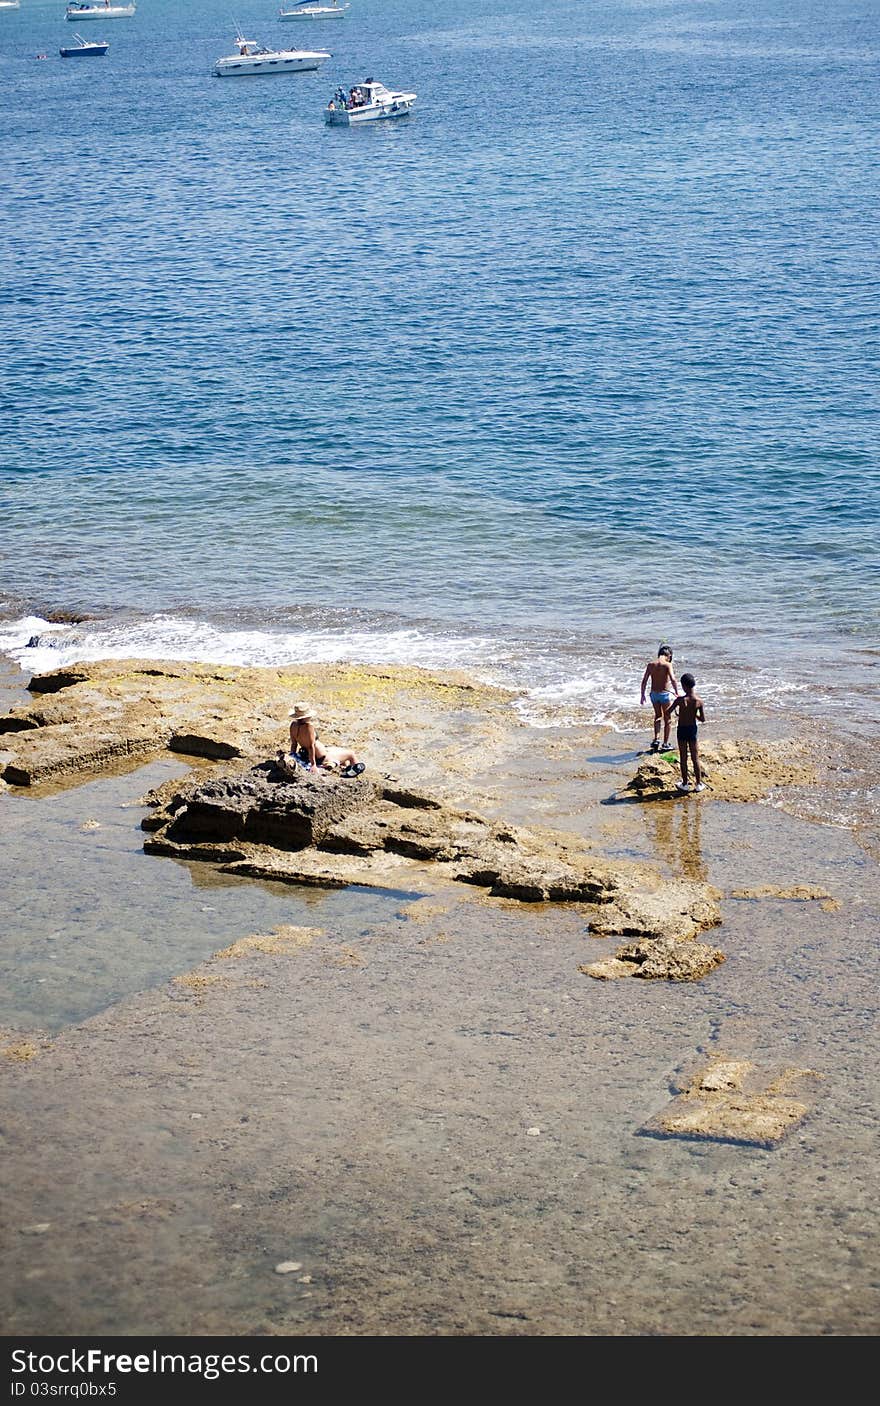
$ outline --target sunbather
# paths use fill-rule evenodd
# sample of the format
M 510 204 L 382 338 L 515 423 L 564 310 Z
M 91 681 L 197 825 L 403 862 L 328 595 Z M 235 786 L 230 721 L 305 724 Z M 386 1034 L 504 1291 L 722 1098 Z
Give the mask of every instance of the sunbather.
M 342 776 L 353 777 L 363 773 L 365 766 L 351 749 L 323 744 L 317 737 L 315 716 L 310 706 L 300 703 L 290 711 L 290 754 L 307 769 L 316 772 L 338 770 Z

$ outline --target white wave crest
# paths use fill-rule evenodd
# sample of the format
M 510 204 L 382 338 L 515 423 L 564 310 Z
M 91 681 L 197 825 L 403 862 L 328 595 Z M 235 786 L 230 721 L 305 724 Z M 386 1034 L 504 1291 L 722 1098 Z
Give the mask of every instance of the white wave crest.
M 170 615 L 156 615 L 142 621 L 127 622 L 89 621 L 76 625 L 57 625 L 33 615 L 0 625 L 0 648 L 26 672 L 39 673 L 74 663 L 110 658 L 147 658 L 246 666 L 281 666 L 299 663 L 343 662 L 412 665 L 435 669 L 466 668 L 473 671 L 486 666 L 499 651 L 490 639 L 431 636 L 416 630 L 362 631 L 329 628 L 298 631 L 221 630 L 208 622 Z

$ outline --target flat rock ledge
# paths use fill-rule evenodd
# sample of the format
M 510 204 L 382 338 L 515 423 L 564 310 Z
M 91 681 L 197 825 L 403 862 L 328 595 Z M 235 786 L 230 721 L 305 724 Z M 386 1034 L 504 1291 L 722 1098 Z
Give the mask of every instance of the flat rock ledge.
M 384 887 L 428 887 L 451 880 L 485 889 L 490 896 L 528 902 L 578 902 L 593 909 L 588 927 L 596 937 L 620 934 L 693 947 L 695 933 L 720 923 L 719 894 L 707 885 L 663 880 L 647 866 L 606 861 L 553 832 L 503 825 L 451 806 L 392 777 L 287 776 L 272 760 L 220 776 L 166 783 L 143 799 L 154 808 L 141 822 L 148 835 L 143 847 L 147 853 L 216 864 L 225 872 L 291 883 L 337 887 L 355 883 Z
M 763 1073 L 752 1063 L 719 1053 L 692 1069 L 690 1073 L 673 1084 L 676 1096 L 667 1107 L 644 1124 L 639 1132 L 648 1136 L 731 1143 L 771 1148 L 804 1119 L 811 1107 L 803 1095 L 803 1086 L 817 1082 L 822 1076 L 814 1071 L 789 1067 Z
M 666 799 L 692 800 L 699 804 L 711 799 L 743 802 L 760 800 L 776 788 L 808 784 L 816 779 L 816 767 L 809 762 L 801 745 L 790 741 L 761 744 L 726 741 L 700 745 L 701 762 L 706 789 L 699 797 L 678 791 L 675 783 L 681 778 L 678 762 L 658 755 L 650 756 L 640 763 L 634 775 L 613 798 L 620 801 L 652 801 Z
M 420 669 L 332 665 L 277 668 L 245 668 L 131 659 L 87 662 L 34 676 L 27 685 L 33 700 L 0 716 L 0 779 L 14 786 L 31 786 L 62 778 L 78 779 L 153 754 L 170 753 L 219 761 L 255 762 L 274 753 L 285 741 L 287 711 L 297 698 L 308 697 L 321 721 L 322 735 L 368 753 L 374 763 L 399 770 L 413 764 L 413 735 L 431 718 L 435 735 L 444 735 L 443 719 L 455 719 L 455 740 L 447 747 L 432 747 L 418 757 L 418 766 L 432 768 L 437 783 L 454 774 L 456 757 L 476 746 L 485 754 L 502 745 L 507 731 L 500 726 L 509 709 L 509 693 L 476 684 L 451 672 L 440 678 Z

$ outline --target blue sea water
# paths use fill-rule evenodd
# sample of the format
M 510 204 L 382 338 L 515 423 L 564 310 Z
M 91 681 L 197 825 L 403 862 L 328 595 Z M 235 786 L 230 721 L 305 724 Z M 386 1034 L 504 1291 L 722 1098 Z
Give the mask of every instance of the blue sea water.
M 663 635 L 727 703 L 815 707 L 810 681 L 868 697 L 878 659 L 878 349 L 877 234 L 880 13 L 872 0 L 683 0 L 592 3 L 587 0 L 355 0 L 341 23 L 280 25 L 271 1 L 139 0 L 136 17 L 82 30 L 111 41 L 106 59 L 62 61 L 57 48 L 71 36 L 62 0 L 22 0 L 20 11 L 0 12 L 3 276 L 0 477 L 0 643 L 26 667 L 47 666 L 49 651 L 24 647 L 45 611 L 71 608 L 97 617 L 58 641 L 67 653 L 160 653 L 264 663 L 332 657 L 464 665 L 599 715 L 633 700 L 643 662 Z M 334 88 L 372 76 L 419 94 L 413 117 L 362 131 L 326 128 L 321 111 Z M 333 55 L 320 72 L 217 81 L 210 64 L 231 48 L 235 22 L 263 43 L 328 47 Z

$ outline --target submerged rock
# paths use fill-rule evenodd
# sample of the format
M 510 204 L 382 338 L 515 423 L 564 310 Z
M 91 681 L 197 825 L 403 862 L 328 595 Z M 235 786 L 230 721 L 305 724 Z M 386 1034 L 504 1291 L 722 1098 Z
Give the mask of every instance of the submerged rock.
M 788 1067 L 772 1074 L 764 1074 L 751 1062 L 719 1054 L 693 1070 L 689 1078 L 679 1084 L 677 1095 L 667 1107 L 645 1123 L 640 1131 L 644 1134 L 659 1137 L 728 1142 L 772 1148 L 807 1115 L 810 1106 L 798 1092 L 805 1082 L 821 1078 L 815 1071 Z
M 49 624 L 80 624 L 92 618 L 85 614 L 64 609 L 54 609 L 44 613 L 44 617 Z

